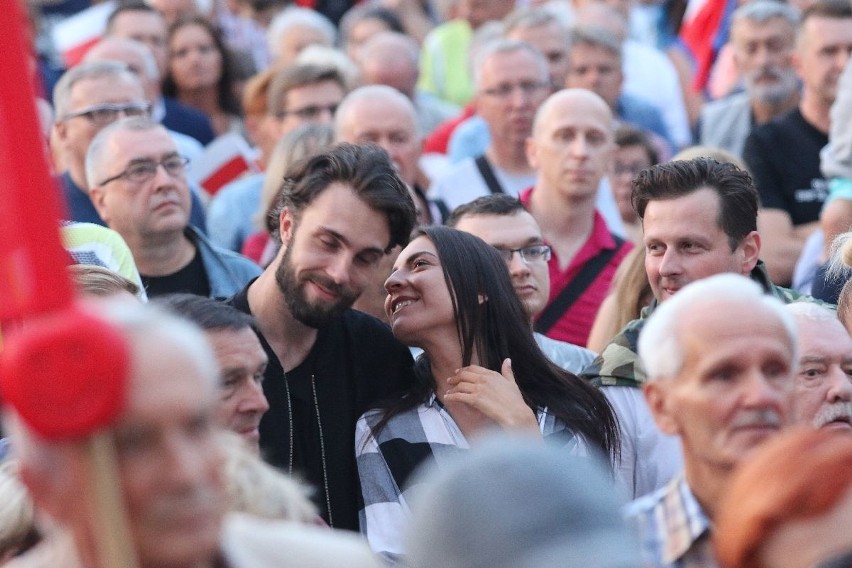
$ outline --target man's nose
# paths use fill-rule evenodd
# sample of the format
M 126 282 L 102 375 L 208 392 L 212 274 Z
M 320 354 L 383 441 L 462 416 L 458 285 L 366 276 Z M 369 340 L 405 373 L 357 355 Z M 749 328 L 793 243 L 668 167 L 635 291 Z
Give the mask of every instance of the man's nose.
M 852 401 L 852 378 L 838 365 L 832 365 L 826 378 L 828 382 L 827 398 L 829 402 L 847 402 Z

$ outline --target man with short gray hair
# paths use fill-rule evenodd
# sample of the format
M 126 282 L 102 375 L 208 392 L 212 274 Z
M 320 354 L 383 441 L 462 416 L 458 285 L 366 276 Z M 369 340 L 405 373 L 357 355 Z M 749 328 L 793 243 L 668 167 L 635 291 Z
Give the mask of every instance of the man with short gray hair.
M 700 144 L 721 148 L 741 158 L 747 136 L 755 125 L 763 124 L 795 107 L 799 97 L 798 80 L 793 66 L 792 59 L 799 14 L 795 8 L 787 4 L 770 0 L 761 0 L 741 5 L 732 15 L 730 44 L 732 48 L 735 66 L 742 79 L 744 90 L 707 104 L 702 108 Z
M 213 245 L 202 234 L 189 224 L 190 193 L 185 176 L 186 158 L 180 155 L 175 144 L 164 127 L 145 118 L 136 118 L 118 122 L 105 128 L 91 143 L 86 158 L 86 170 L 93 204 L 108 226 L 119 233 L 130 247 L 149 297 L 170 293 L 184 292 L 224 299 L 237 292 L 251 279 L 261 274 L 259 267 L 246 258 Z
M 785 306 L 796 320 L 798 331 L 798 345 L 799 357 L 793 404 L 794 416 L 797 421 L 821 428 L 837 429 L 848 432 L 852 431 L 852 339 L 839 320 L 836 313 L 816 304 L 798 303 Z
M 491 136 L 491 142 L 483 155 L 462 160 L 443 176 L 437 179 L 429 190 L 431 198 L 443 200 L 450 209 L 479 197 L 493 193 L 505 193 L 515 196 L 535 182 L 535 171 L 528 163 L 525 150 L 526 140 L 530 135 L 536 111 L 550 92 L 549 72 L 547 62 L 538 50 L 523 42 L 500 39 L 486 45 L 476 55 L 473 66 L 473 72 L 476 91 L 474 102 L 477 114 L 488 124 Z
M 62 173 L 60 177 L 68 210 L 68 220 L 106 225 L 92 203 L 88 193 L 88 183 L 85 170 L 86 153 L 92 140 L 100 130 L 122 117 L 148 117 L 151 108 L 140 79 L 130 71 L 125 63 L 104 60 L 83 63 L 67 71 L 57 83 L 54 89 L 55 115 L 52 140 L 56 142 L 55 150 Z M 197 197 L 193 195 L 192 224 L 203 231 L 205 227 L 203 209 Z
M 796 354 L 796 324 L 779 299 L 766 295 L 759 285 L 740 275 L 723 273 L 691 284 L 660 306 L 649 319 L 639 339 L 639 353 L 650 378 L 642 389 L 658 427 L 665 433 L 679 436 L 684 456 L 684 472 L 666 486 L 629 504 L 625 513 L 636 528 L 642 545 L 643 565 L 663 568 L 716 566 L 710 541 L 716 506 L 736 465 L 756 448 L 792 422 L 792 400 Z

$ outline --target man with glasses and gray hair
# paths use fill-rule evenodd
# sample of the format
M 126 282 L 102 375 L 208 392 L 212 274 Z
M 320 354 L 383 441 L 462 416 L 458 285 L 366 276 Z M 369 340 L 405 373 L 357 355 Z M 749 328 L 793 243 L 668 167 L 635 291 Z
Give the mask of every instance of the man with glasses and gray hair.
M 107 224 L 124 238 L 132 252 L 149 297 L 171 293 L 182 292 L 217 298 L 230 297 L 260 273 L 260 269 L 251 261 L 235 253 L 216 247 L 189 223 L 190 193 L 184 173 L 188 159 L 179 154 L 175 144 L 164 127 L 144 117 L 135 117 L 120 121 L 104 128 L 89 145 L 85 165 L 91 199 L 97 211 Z
M 113 61 L 93 61 L 73 67 L 60 78 L 54 90 L 55 117 L 52 135 L 53 148 L 68 210 L 68 220 L 106 225 L 89 198 L 85 166 L 86 153 L 91 142 L 99 131 L 120 118 L 129 117 L 149 117 L 150 105 L 141 82 L 124 63 Z M 193 193 L 191 223 L 203 231 L 205 223 L 202 204 Z
M 461 161 L 443 176 L 435 181 L 429 191 L 429 197 L 436 200 L 440 199 L 451 209 L 485 195 L 493 193 L 505 193 L 515 196 L 535 183 L 535 170 L 529 166 L 525 152 L 526 139 L 530 136 L 536 111 L 550 92 L 550 75 L 547 61 L 537 49 L 526 43 L 512 40 L 498 39 L 484 46 L 476 55 L 472 66 L 476 91 L 474 101 L 477 115 L 487 123 L 491 136 L 491 141 L 485 153 L 476 158 L 468 158 Z

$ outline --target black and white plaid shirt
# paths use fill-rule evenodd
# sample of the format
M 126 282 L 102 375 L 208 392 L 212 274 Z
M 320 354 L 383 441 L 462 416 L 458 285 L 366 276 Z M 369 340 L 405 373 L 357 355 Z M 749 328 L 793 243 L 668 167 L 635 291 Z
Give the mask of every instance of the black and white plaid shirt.
M 409 504 L 411 493 L 417 489 L 408 483 L 410 474 L 421 464 L 436 464 L 439 468 L 459 452 L 469 448 L 469 443 L 449 413 L 432 393 L 428 401 L 393 417 L 377 437 L 373 432 L 383 415 L 383 410 L 370 410 L 358 420 L 356 427 L 356 458 L 364 502 L 359 516 L 361 532 L 366 536 L 372 549 L 390 562 L 399 559 L 403 552 L 403 534 L 410 515 Z M 545 408 L 536 412 L 541 433 L 545 441 L 563 446 L 572 454 L 588 455 L 586 443 L 568 429 L 564 423 L 547 413 Z

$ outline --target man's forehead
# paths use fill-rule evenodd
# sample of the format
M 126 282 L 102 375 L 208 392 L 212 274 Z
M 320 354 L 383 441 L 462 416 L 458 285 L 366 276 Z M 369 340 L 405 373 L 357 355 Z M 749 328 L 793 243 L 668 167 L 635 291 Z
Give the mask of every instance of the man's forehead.
M 695 367 L 709 367 L 737 360 L 748 354 L 750 345 L 767 340 L 777 340 L 779 344 L 790 348 L 781 350 L 789 359 L 793 347 L 791 338 L 779 315 L 771 311 L 767 306 L 760 304 L 756 305 L 734 298 L 707 298 L 683 314 L 677 323 L 679 339 L 685 356 L 685 363 L 690 360 Z M 747 321 L 750 325 L 749 333 L 743 330 L 742 321 Z
M 176 144 L 164 129 L 158 127 L 143 131 L 121 130 L 114 133 L 109 141 L 113 154 L 112 159 L 128 161 L 144 160 L 149 159 L 158 160 L 166 156 L 176 154 L 177 150 Z
M 703 187 L 685 194 L 667 198 L 649 200 L 646 206 L 643 223 L 652 222 L 658 213 L 663 213 L 677 210 L 677 221 L 682 221 L 681 225 L 690 225 L 701 221 L 701 225 L 691 227 L 695 229 L 704 229 L 711 224 L 718 231 L 723 230 L 719 224 L 719 217 L 721 205 L 720 197 L 716 191 L 708 187 Z M 666 227 L 656 227 L 662 229 Z
M 533 54 L 526 49 L 518 49 L 511 51 L 494 53 L 482 62 L 481 81 L 487 87 L 498 83 L 516 80 L 539 80 L 548 73 L 542 68 Z
M 123 103 L 137 101 L 144 99 L 144 90 L 140 80 L 134 75 L 120 75 L 116 76 L 86 77 L 75 82 L 71 89 L 70 98 L 73 104 L 84 106 L 105 103 Z
M 522 244 L 543 239 L 540 228 L 532 215 L 525 211 L 520 211 L 510 214 L 473 214 L 463 216 L 456 225 L 457 229 L 474 234 L 490 244 L 495 245 L 509 245 Z
M 802 357 L 819 354 L 828 354 L 839 355 L 845 360 L 852 360 L 852 339 L 839 320 L 821 319 L 797 315 L 796 320 Z
M 732 27 L 731 34 L 733 41 L 751 41 L 757 39 L 773 37 L 780 35 L 791 40 L 795 37 L 795 29 L 783 16 L 775 16 L 763 22 L 759 22 L 748 19 L 743 19 L 735 22 Z

